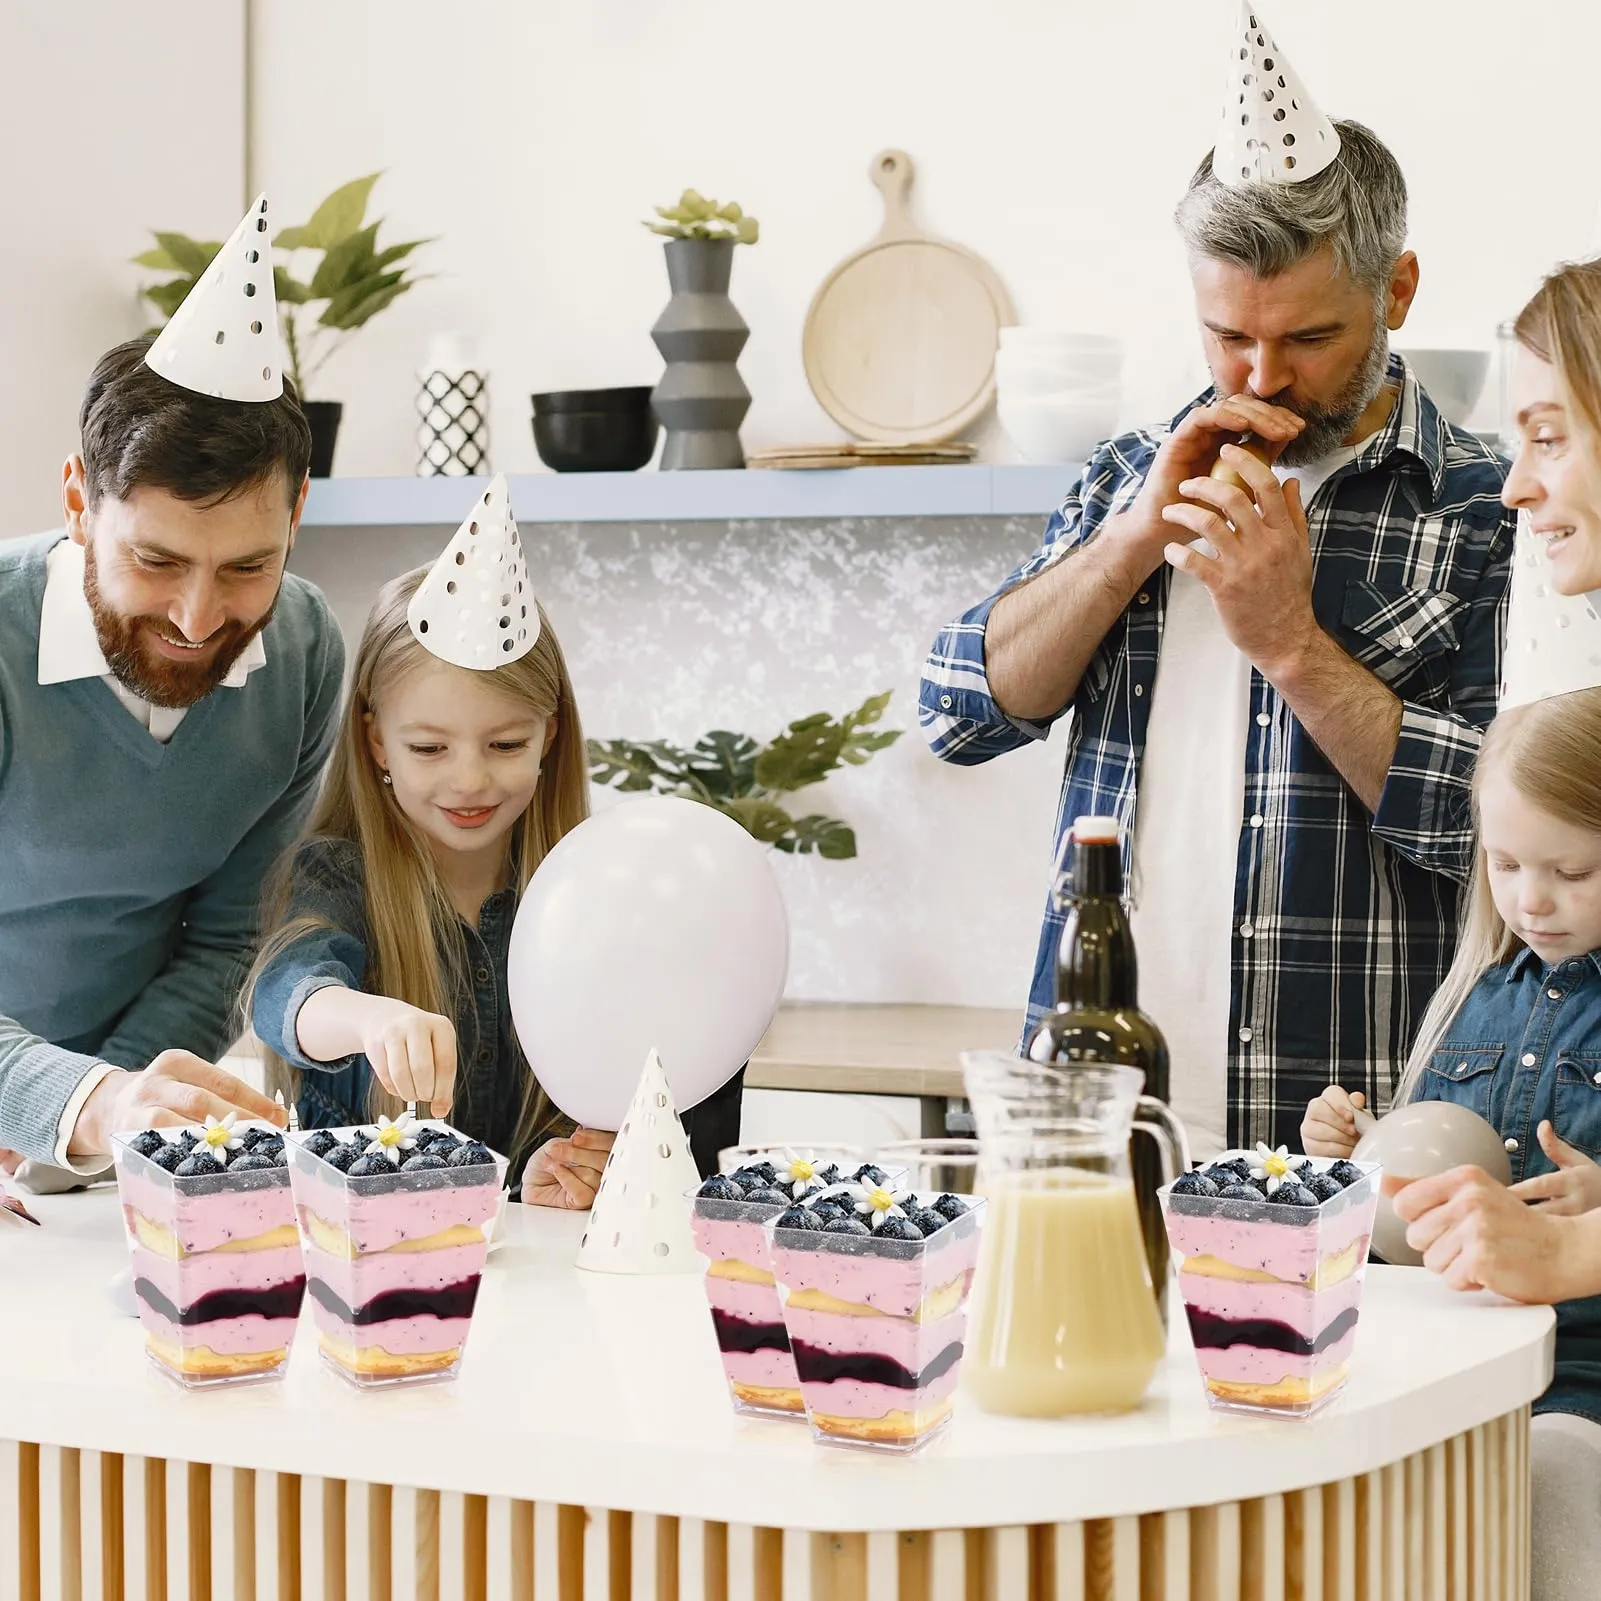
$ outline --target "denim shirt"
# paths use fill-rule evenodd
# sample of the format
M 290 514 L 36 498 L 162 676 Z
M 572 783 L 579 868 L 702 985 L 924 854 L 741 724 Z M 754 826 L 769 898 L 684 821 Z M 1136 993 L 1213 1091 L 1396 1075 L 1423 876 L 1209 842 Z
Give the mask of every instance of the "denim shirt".
M 1454 1017 L 1415 1090 L 1413 1099 L 1447 1101 L 1470 1107 L 1490 1122 L 1508 1143 L 1513 1183 L 1554 1170 L 1536 1138 L 1540 1122 L 1549 1119 L 1559 1137 L 1594 1160 L 1601 1161 L 1601 950 L 1548 965 L 1526 948 L 1512 959 L 1486 971 Z M 1534 1411 L 1574 1413 L 1601 1424 L 1601 1296 L 1558 1304 L 1554 1380 Z
M 313 992 L 332 985 L 362 990 L 368 964 L 369 939 L 361 852 L 353 841 L 315 838 L 301 845 L 292 861 L 288 920 L 312 917 L 328 926 L 307 932 L 275 957 L 261 973 L 252 1001 L 252 1025 L 257 1036 L 301 1075 L 296 1109 L 302 1128 L 346 1126 L 366 1121 L 371 1068 L 364 1054 L 324 1063 L 307 1059 L 298 1046 L 297 1023 L 300 1008 Z M 508 1156 L 514 1194 L 532 1148 L 512 1151 L 526 1065 L 514 1031 L 509 995 L 508 956 L 517 903 L 516 893 L 508 887 L 485 900 L 476 926 L 461 920 L 468 953 L 469 990 L 456 995 L 449 1010 L 459 1045 L 455 1103 L 449 1115 L 452 1125 Z M 682 1119 L 702 1173 L 716 1172 L 716 1150 L 738 1142 L 744 1071 Z M 572 1121 L 561 1117 L 549 1132 L 557 1136 L 572 1131 Z

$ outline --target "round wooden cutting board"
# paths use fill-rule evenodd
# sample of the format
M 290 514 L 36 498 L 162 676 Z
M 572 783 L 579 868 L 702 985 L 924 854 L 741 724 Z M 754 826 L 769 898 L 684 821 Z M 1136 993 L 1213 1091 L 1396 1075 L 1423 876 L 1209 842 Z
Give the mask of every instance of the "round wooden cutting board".
M 1016 320 L 1005 288 L 987 263 L 961 246 L 926 236 L 912 221 L 908 201 L 913 175 L 912 159 L 902 150 L 885 150 L 874 158 L 869 171 L 885 202 L 884 224 L 877 237 L 834 269 L 813 298 L 803 332 L 803 364 L 811 390 L 829 416 L 858 438 L 889 443 L 935 442 L 952 438 L 979 416 L 994 396 L 993 363 L 999 328 Z

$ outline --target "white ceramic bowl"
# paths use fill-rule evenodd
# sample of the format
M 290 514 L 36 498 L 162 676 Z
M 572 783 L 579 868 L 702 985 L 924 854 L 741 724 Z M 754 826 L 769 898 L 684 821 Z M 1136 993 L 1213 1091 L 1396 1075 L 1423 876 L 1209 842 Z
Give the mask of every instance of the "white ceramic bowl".
M 1078 397 L 1021 398 L 1001 393 L 996 401 L 999 421 L 1008 438 L 1029 463 L 1082 463 L 1112 431 L 1117 420 L 1118 404 L 1115 398 L 1082 399 Z
M 1047 374 L 1056 375 L 1066 383 L 1114 382 L 1121 374 L 1123 359 L 1121 351 L 1094 352 L 1002 347 L 996 351 L 995 364 L 997 375 L 1015 376 L 1021 379 Z
M 1400 350 L 1425 389 L 1449 422 L 1464 427 L 1481 395 L 1489 369 L 1490 353 L 1484 350 L 1427 348 Z

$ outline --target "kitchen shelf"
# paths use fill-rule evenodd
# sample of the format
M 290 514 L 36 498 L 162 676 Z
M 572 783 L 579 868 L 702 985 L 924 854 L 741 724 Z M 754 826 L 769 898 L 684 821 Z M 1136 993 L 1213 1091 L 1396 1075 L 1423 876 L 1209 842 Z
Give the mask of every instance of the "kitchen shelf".
M 1057 505 L 1078 474 L 1076 466 L 970 465 L 935 467 L 884 467 L 805 471 L 754 470 L 522 475 L 508 478 L 514 516 L 522 523 L 612 522 L 617 523 L 878 518 L 903 519 L 955 516 L 1044 516 Z M 455 526 L 465 517 L 475 493 L 487 488 L 488 478 L 323 478 L 312 482 L 303 522 L 306 528 Z

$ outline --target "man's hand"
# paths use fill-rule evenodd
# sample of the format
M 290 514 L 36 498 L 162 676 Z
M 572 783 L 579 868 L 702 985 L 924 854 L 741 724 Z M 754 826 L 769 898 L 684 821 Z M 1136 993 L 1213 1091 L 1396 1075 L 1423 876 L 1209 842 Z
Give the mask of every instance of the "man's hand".
M 1556 1171 L 1526 1179 L 1511 1187 L 1510 1193 L 1528 1203 L 1536 1203 L 1543 1212 L 1553 1215 L 1572 1216 L 1601 1207 L 1601 1165 L 1557 1136 L 1550 1120 L 1539 1124 L 1538 1139 L 1547 1156 L 1556 1166 Z
M 1300 1130 L 1303 1149 L 1308 1155 L 1321 1158 L 1349 1158 L 1358 1142 L 1355 1113 L 1365 1107 L 1365 1097 L 1362 1091 L 1347 1092 L 1338 1085 L 1331 1085 L 1308 1105 Z
M 1601 1215 L 1566 1217 L 1552 1215 L 1545 1206 L 1529 1206 L 1479 1167 L 1465 1166 L 1402 1186 L 1392 1200 L 1397 1215 L 1408 1223 L 1407 1242 L 1423 1254 L 1424 1264 L 1456 1289 L 1486 1289 L 1529 1304 L 1552 1303 L 1601 1291 Z
M 1186 479 L 1180 488 L 1187 498 L 1163 508 L 1164 522 L 1210 542 L 1217 555 L 1209 556 L 1185 543 L 1170 543 L 1164 552 L 1170 563 L 1206 584 L 1230 641 L 1271 681 L 1282 667 L 1301 658 L 1320 633 L 1311 602 L 1313 562 L 1299 484 L 1293 478 L 1281 487 L 1271 468 L 1235 445 L 1224 445 L 1220 457 L 1246 481 L 1248 491 L 1210 477 Z
M 203 1123 L 207 1114 L 220 1119 L 230 1112 L 281 1127 L 287 1122 L 287 1113 L 267 1097 L 225 1071 L 189 1052 L 171 1049 L 160 1054 L 142 1071 L 116 1070 L 104 1077 L 87 1098 L 68 1141 L 68 1154 L 75 1157 L 110 1155 L 112 1133 L 187 1123 Z
M 590 1207 L 598 1188 L 601 1175 L 615 1138 L 615 1133 L 580 1127 L 569 1138 L 550 1140 L 536 1150 L 529 1161 L 522 1182 L 522 1201 L 527 1204 L 582 1210 Z

